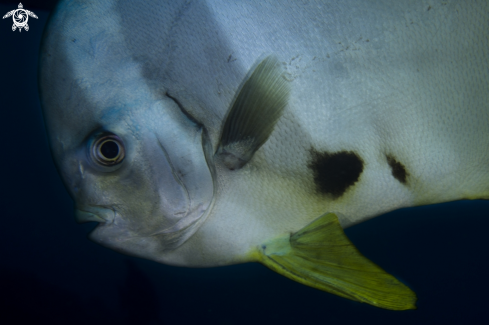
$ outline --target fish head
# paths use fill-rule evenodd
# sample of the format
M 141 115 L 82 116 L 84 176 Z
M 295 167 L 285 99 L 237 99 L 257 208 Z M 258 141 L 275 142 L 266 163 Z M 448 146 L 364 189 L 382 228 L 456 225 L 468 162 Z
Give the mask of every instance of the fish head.
M 75 202 L 75 215 L 78 222 L 96 221 L 100 223 L 89 236 L 95 242 L 124 253 L 163 262 L 165 253 L 182 245 L 203 223 L 213 199 L 214 187 L 212 174 L 207 159 L 210 151 L 204 128 L 185 114 L 174 100 L 167 96 L 164 89 L 149 86 L 141 72 L 140 65 L 123 51 L 117 32 L 109 26 L 102 32 L 100 26 L 80 26 L 75 19 L 83 19 L 83 9 L 78 16 L 63 19 L 63 12 L 57 12 L 46 32 L 41 51 L 39 86 L 44 117 L 53 158 L 66 188 Z M 70 29 L 59 27 L 69 25 L 74 26 Z

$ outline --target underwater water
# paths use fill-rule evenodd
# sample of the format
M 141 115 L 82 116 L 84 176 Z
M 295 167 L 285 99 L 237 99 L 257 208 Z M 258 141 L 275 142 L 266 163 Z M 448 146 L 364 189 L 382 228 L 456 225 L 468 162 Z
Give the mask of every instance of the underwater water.
M 488 322 L 489 284 L 487 280 L 489 241 L 489 201 L 462 201 L 394 211 L 348 229 L 346 233 L 362 253 L 412 288 L 418 295 L 417 310 L 403 311 L 390 311 L 351 301 L 301 285 L 255 263 L 208 269 L 194 269 L 173 267 L 123 255 L 90 242 L 86 237 L 94 225 L 74 223 L 73 202 L 64 188 L 50 155 L 37 90 L 37 65 L 40 40 L 51 6 L 24 2 L 24 8 L 33 11 L 40 19 L 29 18 L 29 31 L 11 32 L 12 18 L 0 20 L 0 129 L 1 135 L 0 168 L 0 324 L 220 324 L 310 324 L 314 323 L 337 324 L 480 324 Z M 0 8 L 2 14 L 17 8 L 18 3 L 1 1 Z

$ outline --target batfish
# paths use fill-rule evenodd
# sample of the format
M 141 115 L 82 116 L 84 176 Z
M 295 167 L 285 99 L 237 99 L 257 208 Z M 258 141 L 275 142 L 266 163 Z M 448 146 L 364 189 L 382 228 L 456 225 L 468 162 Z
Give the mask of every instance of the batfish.
M 295 281 L 353 300 L 392 310 L 415 309 L 415 292 L 361 254 L 345 235 L 343 229 L 396 209 L 456 200 L 489 199 L 489 1 L 416 0 L 274 1 L 195 1 L 63 0 L 56 7 L 45 30 L 40 55 L 40 97 L 53 158 L 66 187 L 75 203 L 75 217 L 78 222 L 98 222 L 89 239 L 122 253 L 176 266 L 205 267 L 257 261 Z

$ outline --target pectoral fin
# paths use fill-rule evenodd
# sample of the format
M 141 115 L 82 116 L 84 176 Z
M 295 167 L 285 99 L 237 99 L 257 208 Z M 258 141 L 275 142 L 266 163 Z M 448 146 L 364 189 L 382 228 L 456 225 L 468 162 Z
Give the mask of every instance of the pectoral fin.
M 353 300 L 366 303 L 386 309 L 397 310 L 415 309 L 416 294 L 391 275 L 363 256 L 347 237 L 344 233 L 335 214 L 330 213 L 322 216 L 294 234 L 274 239 L 264 244 L 253 253 L 254 257 L 274 271 L 300 283 L 319 289 Z
M 287 103 L 290 90 L 287 80 L 283 76 L 284 70 L 277 58 L 271 55 L 259 63 L 242 85 L 237 93 L 231 108 L 226 117 L 221 134 L 221 138 L 217 154 L 222 160 L 225 166 L 231 170 L 240 169 L 252 158 L 254 153 L 267 141 L 283 111 Z

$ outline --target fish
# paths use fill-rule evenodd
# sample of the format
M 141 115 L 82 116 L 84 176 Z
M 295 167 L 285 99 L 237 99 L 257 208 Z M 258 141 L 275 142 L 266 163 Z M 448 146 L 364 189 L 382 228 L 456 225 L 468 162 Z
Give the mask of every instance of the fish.
M 62 1 L 56 6 L 45 30 L 40 52 L 39 75 L 40 98 L 53 159 L 66 188 L 75 203 L 75 221 L 99 223 L 89 236 L 94 242 L 122 253 L 171 265 L 189 267 L 212 267 L 257 261 L 289 279 L 348 299 L 391 310 L 416 309 L 416 294 L 406 285 L 361 254 L 342 230 L 396 209 L 466 199 L 489 199 L 489 3 L 485 1 L 340 1 L 140 1 Z

